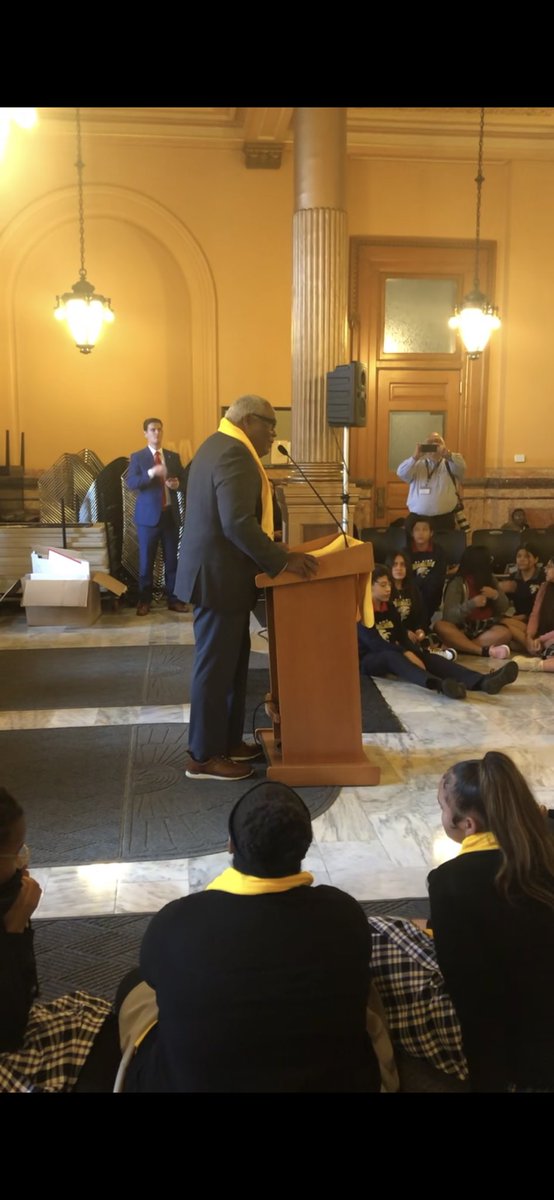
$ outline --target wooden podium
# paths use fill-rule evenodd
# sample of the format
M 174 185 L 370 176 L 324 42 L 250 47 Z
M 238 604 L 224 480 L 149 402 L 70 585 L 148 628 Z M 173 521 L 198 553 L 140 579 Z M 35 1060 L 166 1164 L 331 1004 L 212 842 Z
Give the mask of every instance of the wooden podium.
M 266 700 L 266 710 L 273 722 L 273 730 L 256 730 L 268 760 L 267 778 L 293 786 L 340 785 L 376 785 L 381 771 L 369 761 L 363 747 L 361 721 L 361 697 L 356 622 L 359 583 L 358 576 L 369 573 L 373 566 L 373 552 L 370 542 L 321 556 L 317 575 L 306 581 L 287 571 L 273 578 L 261 573 L 255 583 L 266 591 L 270 676 L 270 693 Z M 293 548 L 308 554 L 337 540 L 335 534 Z

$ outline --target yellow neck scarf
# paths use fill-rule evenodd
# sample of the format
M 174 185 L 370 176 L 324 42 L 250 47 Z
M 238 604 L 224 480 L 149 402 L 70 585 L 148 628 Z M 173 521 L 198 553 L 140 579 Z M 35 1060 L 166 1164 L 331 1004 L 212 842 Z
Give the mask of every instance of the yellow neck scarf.
M 305 871 L 288 877 L 276 878 L 263 878 L 245 875 L 238 871 L 233 867 L 229 867 L 207 885 L 206 890 L 219 890 L 240 895 L 253 895 L 284 892 L 297 887 L 312 885 L 314 876 L 310 873 Z
M 468 836 L 462 841 L 460 853 L 461 854 L 473 851 L 495 850 L 500 848 L 496 839 L 490 831 L 487 831 Z
M 239 427 L 224 417 L 220 420 L 218 431 L 238 440 L 246 447 L 254 459 L 260 473 L 262 489 L 262 513 L 261 528 L 268 537 L 274 539 L 273 500 L 271 486 L 264 467 L 253 445 L 248 437 Z
M 371 628 L 374 624 L 374 613 L 371 590 L 371 579 L 369 574 L 358 575 L 358 610 L 357 617 L 366 627 Z M 344 549 L 345 545 L 344 535 L 340 534 L 333 542 L 322 548 L 310 551 L 315 558 Z M 349 547 L 365 544 L 358 540 L 346 534 L 346 542 Z

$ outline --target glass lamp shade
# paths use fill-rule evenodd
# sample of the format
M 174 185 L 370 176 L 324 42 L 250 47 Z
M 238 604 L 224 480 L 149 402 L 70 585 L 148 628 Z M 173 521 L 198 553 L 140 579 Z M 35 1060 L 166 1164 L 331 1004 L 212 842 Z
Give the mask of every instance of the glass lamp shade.
M 82 279 L 73 285 L 72 292 L 58 296 L 54 314 L 57 320 L 65 320 L 77 347 L 81 353 L 89 354 L 99 338 L 104 323 L 111 323 L 115 318 L 108 299 L 95 293 L 93 285 Z
M 497 309 L 490 305 L 483 294 L 476 291 L 465 297 L 461 309 L 456 308 L 454 315 L 450 318 L 448 323 L 451 328 L 458 330 L 463 343 L 470 357 L 477 357 L 486 348 L 492 332 L 500 327 L 501 323 L 497 313 Z

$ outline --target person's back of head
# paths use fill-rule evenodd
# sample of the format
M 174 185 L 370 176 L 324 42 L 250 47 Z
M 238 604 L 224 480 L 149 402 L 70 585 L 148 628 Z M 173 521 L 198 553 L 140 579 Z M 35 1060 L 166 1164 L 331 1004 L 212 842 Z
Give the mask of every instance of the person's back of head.
M 539 807 L 524 777 L 512 760 L 502 752 L 490 751 L 481 760 L 464 760 L 454 765 L 444 776 L 444 793 L 455 823 L 466 817 L 473 817 L 477 832 L 491 832 L 499 844 L 502 860 L 495 882 L 500 893 L 506 897 L 521 892 L 554 908 L 554 840 L 549 831 L 546 817 Z
M 478 588 L 485 586 L 493 586 L 492 558 L 488 549 L 484 546 L 473 544 L 466 548 L 461 557 L 457 573 L 465 579 L 469 576 L 474 579 L 475 583 Z
M 269 781 L 258 784 L 242 796 L 235 805 L 229 817 L 229 836 L 234 868 L 244 874 L 266 878 L 278 878 L 298 873 L 303 859 L 312 841 L 312 830 L 309 810 L 295 791 L 282 783 Z

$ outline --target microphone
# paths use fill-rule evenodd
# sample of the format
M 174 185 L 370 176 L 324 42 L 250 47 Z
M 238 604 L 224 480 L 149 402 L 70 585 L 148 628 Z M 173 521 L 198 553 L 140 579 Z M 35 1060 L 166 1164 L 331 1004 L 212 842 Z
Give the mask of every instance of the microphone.
M 283 444 L 279 443 L 277 446 L 278 451 L 284 456 L 289 459 L 312 490 L 321 504 L 330 516 L 344 538 L 346 548 L 348 548 L 348 542 L 346 533 L 341 524 L 321 496 L 297 462 L 292 457 L 289 452 Z

